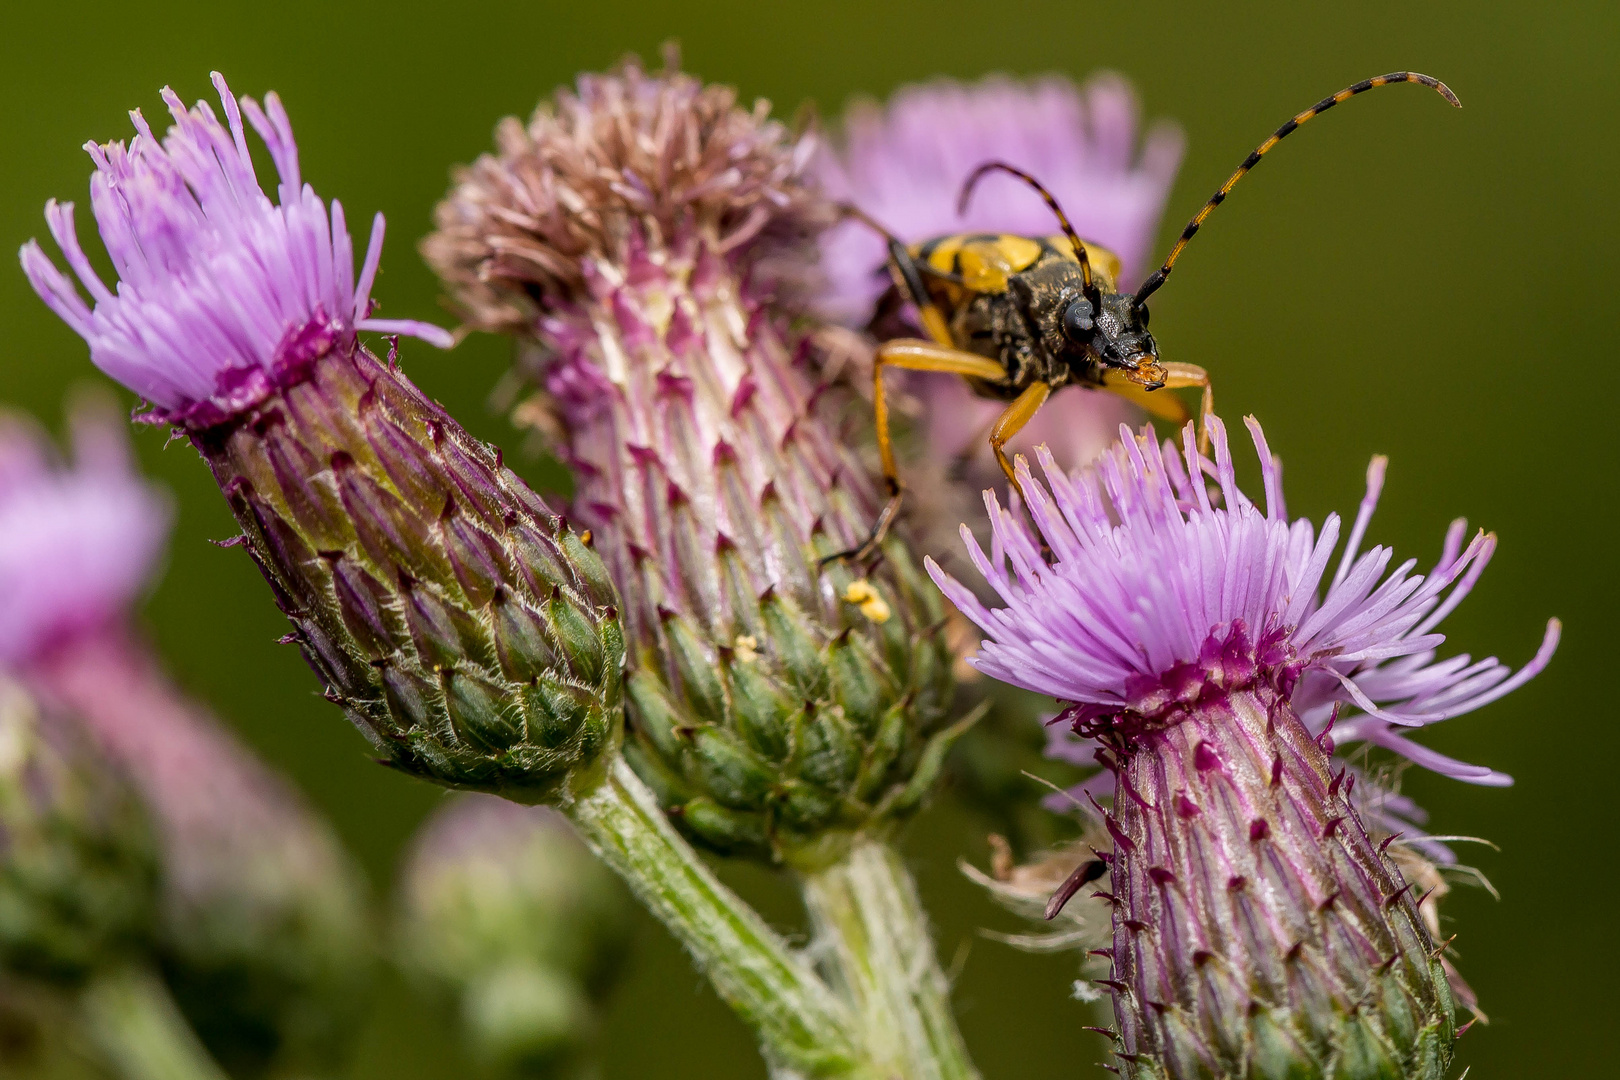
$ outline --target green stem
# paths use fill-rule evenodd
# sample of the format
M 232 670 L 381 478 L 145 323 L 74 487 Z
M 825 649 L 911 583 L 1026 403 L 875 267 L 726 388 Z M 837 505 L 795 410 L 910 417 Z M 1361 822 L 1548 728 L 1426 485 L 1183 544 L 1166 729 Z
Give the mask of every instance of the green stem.
M 977 1080 L 979 1074 L 969 1059 L 950 1006 L 948 981 L 938 962 L 915 885 L 895 849 L 883 841 L 859 837 L 843 860 L 803 875 L 804 896 L 819 948 L 833 967 L 838 988 L 857 1010 L 868 1051 L 886 1076 L 912 1080 Z
M 94 1038 L 124 1080 L 228 1080 L 216 1064 L 186 1022 L 160 978 L 146 968 L 120 965 L 98 974 L 83 991 L 82 1001 L 86 1020 Z
M 807 1077 L 870 1076 L 853 1036 L 854 1021 L 839 999 L 759 916 L 725 886 L 671 826 L 656 799 L 622 758 L 615 757 L 604 778 L 565 809 L 595 851 L 625 880 L 638 897 L 682 943 L 719 994 L 756 1033 L 771 1064 L 779 1073 Z

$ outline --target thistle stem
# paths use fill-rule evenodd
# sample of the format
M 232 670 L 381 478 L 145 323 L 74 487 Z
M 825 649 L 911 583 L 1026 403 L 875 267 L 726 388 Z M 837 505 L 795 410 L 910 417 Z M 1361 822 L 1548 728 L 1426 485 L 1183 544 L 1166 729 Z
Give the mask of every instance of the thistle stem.
M 592 848 L 626 881 L 641 901 L 680 940 L 721 997 L 754 1030 L 775 1073 L 809 1078 L 870 1076 L 854 1037 L 855 1023 L 841 1001 L 752 909 L 721 883 L 687 843 L 673 830 L 655 797 L 621 757 L 616 756 L 597 785 L 581 793 L 566 810 Z
M 866 1046 L 884 1076 L 916 1080 L 977 1080 L 979 1074 L 969 1059 L 949 1002 L 949 983 L 938 962 L 914 882 L 893 847 L 884 841 L 858 837 L 844 859 L 803 876 L 804 897 L 820 952 L 828 959 L 834 983 L 857 1012 Z
M 82 1002 L 86 1021 L 96 1041 L 124 1080 L 228 1080 L 188 1025 L 160 978 L 144 967 L 120 966 L 98 974 L 83 991 Z

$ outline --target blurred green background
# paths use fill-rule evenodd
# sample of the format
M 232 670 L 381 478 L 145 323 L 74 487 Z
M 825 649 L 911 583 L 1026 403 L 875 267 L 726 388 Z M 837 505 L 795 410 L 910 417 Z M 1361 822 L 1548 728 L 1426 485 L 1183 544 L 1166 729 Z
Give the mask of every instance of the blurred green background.
M 833 117 L 848 97 L 939 74 L 1121 71 L 1138 84 L 1147 114 L 1180 120 L 1190 147 L 1161 236 L 1166 241 L 1252 144 L 1294 110 L 1359 77 L 1408 66 L 1444 77 L 1466 104 L 1459 113 L 1414 90 L 1385 91 L 1325 118 L 1258 172 L 1216 218 L 1154 308 L 1165 355 L 1211 368 L 1226 418 L 1257 413 L 1286 464 L 1292 513 L 1353 508 L 1369 454 L 1391 454 L 1391 477 L 1371 537 L 1427 561 L 1455 514 L 1499 531 L 1503 544 L 1480 589 L 1448 623 L 1453 648 L 1523 662 L 1549 613 L 1565 619 L 1565 642 L 1551 669 L 1524 692 L 1431 733 L 1437 749 L 1514 772 L 1518 786 L 1495 792 L 1410 772 L 1407 789 L 1433 810 L 1435 830 L 1492 837 L 1503 851 L 1471 854 L 1503 893 L 1459 889 L 1449 905 L 1464 969 L 1493 1020 L 1460 1044 L 1471 1078 L 1618 1075 L 1606 1031 L 1614 1011 L 1617 725 L 1606 673 L 1615 671 L 1616 527 L 1616 256 L 1620 7 L 1607 3 L 1422 5 L 912 4 L 560 4 L 98 3 L 7 4 L 0 27 L 0 249 L 43 233 L 40 209 L 50 195 L 86 202 L 85 140 L 127 136 L 126 108 L 161 114 L 156 89 L 170 82 L 188 102 L 209 94 L 208 69 L 224 70 L 237 92 L 281 91 L 297 129 L 305 174 L 360 222 L 381 208 L 392 226 L 378 293 L 390 317 L 433 315 L 436 285 L 413 251 L 452 165 L 484 151 L 497 117 L 526 113 L 560 81 L 678 37 L 690 70 L 773 100 L 784 115 L 808 100 Z M 272 644 L 284 627 L 246 556 L 203 542 L 233 533 L 229 515 L 192 451 L 149 429 L 138 436 L 143 460 L 178 496 L 180 515 L 168 572 L 145 614 L 173 669 L 327 811 L 384 891 L 400 847 L 441 793 L 376 768 L 291 649 Z M 1002 919 L 952 865 L 962 853 L 983 863 L 985 824 L 944 798 L 909 837 L 946 961 L 960 964 L 959 1001 L 966 1035 L 987 1077 L 1099 1076 L 1103 1047 L 1068 994 L 1073 958 L 1026 956 L 975 937 L 975 928 Z M 762 1077 L 748 1038 L 649 920 L 608 1023 L 607 1076 Z M 64 388 L 93 377 L 82 343 L 45 310 L 15 270 L 0 272 L 0 396 L 58 424 Z M 487 401 L 507 349 L 486 337 L 446 355 L 407 346 L 408 371 L 477 433 L 517 446 Z M 404 1080 L 452 1073 L 447 1041 L 394 986 L 376 1012 L 352 1075 Z M 794 896 L 765 872 L 732 867 L 725 873 L 783 927 L 798 921 Z

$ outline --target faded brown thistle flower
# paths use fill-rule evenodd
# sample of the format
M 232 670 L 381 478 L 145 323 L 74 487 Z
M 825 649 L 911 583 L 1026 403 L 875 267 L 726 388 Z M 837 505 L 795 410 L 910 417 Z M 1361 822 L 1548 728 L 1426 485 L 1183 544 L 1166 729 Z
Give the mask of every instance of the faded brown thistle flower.
M 766 102 L 744 110 L 732 91 L 671 70 L 651 75 L 631 60 L 609 76 L 587 76 L 540 107 L 527 126 L 508 118 L 497 128 L 497 150 L 461 172 L 423 249 L 473 327 L 517 335 L 520 372 L 539 389 L 521 411 L 546 417 L 556 451 L 575 469 L 575 513 L 589 526 L 622 596 L 631 655 L 632 761 L 690 833 L 720 849 L 794 858 L 876 820 L 896 817 L 920 801 L 948 742 L 941 729 L 951 688 L 941 606 L 900 541 L 891 539 L 875 567 L 820 561 L 863 540 L 882 502 L 870 474 L 841 439 L 799 315 L 797 267 L 812 264 L 813 238 L 834 219 L 833 207 L 804 179 L 813 144 L 770 118 Z

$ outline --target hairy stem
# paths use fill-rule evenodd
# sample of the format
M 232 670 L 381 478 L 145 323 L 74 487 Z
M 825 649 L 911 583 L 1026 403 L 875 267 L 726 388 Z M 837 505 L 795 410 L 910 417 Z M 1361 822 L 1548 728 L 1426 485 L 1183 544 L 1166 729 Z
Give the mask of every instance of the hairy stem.
M 914 1080 L 977 1080 L 979 1074 L 970 1061 L 950 1007 L 948 981 L 938 962 L 914 883 L 895 849 L 886 842 L 863 837 L 856 840 L 845 859 L 803 875 L 804 894 L 819 950 L 832 969 L 834 983 L 858 1013 L 864 1043 L 884 1076 Z
M 159 976 L 144 967 L 120 966 L 98 974 L 83 992 L 84 1015 L 94 1038 L 124 1080 L 228 1080 L 184 1019 Z
M 811 1077 L 873 1076 L 854 1037 L 854 1019 L 829 988 L 750 907 L 723 885 L 668 822 L 655 797 L 621 758 L 616 755 L 604 778 L 565 809 L 597 854 L 624 878 L 636 895 L 679 939 L 719 994 L 756 1033 L 773 1068 L 784 1075 Z

